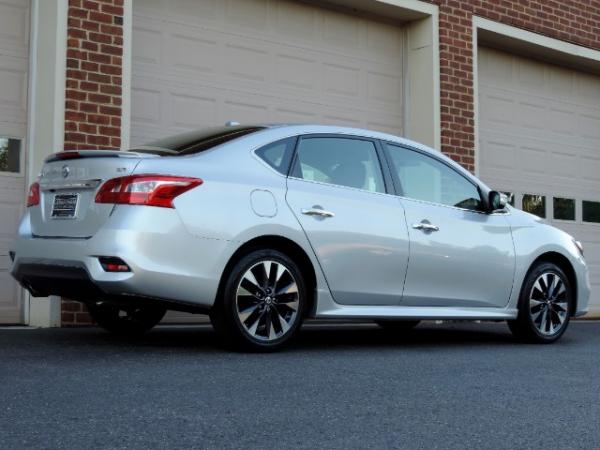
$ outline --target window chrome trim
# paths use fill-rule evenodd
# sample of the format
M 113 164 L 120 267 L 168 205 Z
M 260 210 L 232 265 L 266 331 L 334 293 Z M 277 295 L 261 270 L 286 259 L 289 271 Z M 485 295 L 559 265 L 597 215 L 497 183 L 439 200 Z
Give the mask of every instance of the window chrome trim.
M 300 178 L 291 175 L 286 178 L 290 179 L 303 182 L 317 184 L 337 188 L 344 189 L 366 193 L 376 195 L 380 195 L 392 197 L 399 198 L 396 194 L 392 193 L 372 191 L 364 189 L 341 185 L 311 180 Z
M 500 216 L 508 216 L 512 214 L 507 208 L 491 212 L 482 211 L 470 209 L 463 208 L 425 200 L 417 199 L 400 195 L 396 195 L 397 198 L 404 200 L 411 201 L 433 206 L 437 206 L 451 209 L 473 213 L 478 214 L 489 216 L 495 215 Z

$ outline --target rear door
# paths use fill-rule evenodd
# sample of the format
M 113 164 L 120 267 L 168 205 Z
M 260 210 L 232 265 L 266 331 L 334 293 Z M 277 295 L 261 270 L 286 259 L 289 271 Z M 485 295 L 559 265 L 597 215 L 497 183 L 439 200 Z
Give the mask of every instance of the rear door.
M 287 202 L 303 228 L 315 252 L 336 302 L 351 305 L 397 305 L 401 300 L 408 259 L 408 233 L 402 208 L 396 197 L 387 193 L 378 150 L 375 142 L 367 139 L 329 135 L 325 136 L 304 136 L 299 140 L 291 174 L 288 180 Z
M 441 161 L 426 154 L 396 145 L 384 144 L 396 182 L 402 196 L 400 200 L 404 208 L 410 237 L 410 262 L 407 274 L 402 304 L 416 306 L 481 307 L 505 307 L 511 294 L 515 265 L 515 254 L 510 227 L 505 214 L 488 214 L 484 212 L 478 187 L 471 181 Z

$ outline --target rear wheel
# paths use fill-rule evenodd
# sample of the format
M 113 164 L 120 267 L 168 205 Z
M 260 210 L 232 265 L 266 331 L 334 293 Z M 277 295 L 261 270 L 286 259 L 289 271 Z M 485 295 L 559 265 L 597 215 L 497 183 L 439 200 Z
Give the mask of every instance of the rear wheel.
M 102 303 L 100 304 L 87 304 L 90 315 L 98 325 L 106 330 L 116 334 L 125 335 L 139 335 L 148 331 L 160 322 L 166 313 L 166 309 L 152 306 L 148 306 L 124 308 L 114 305 Z
M 540 343 L 552 343 L 560 338 L 568 326 L 570 318 L 572 305 L 572 289 L 567 277 L 560 267 L 552 263 L 543 262 L 530 271 L 525 280 L 520 296 L 518 316 L 516 320 L 508 321 L 509 328 L 516 337 L 527 342 Z
M 417 326 L 421 322 L 418 320 L 407 320 L 403 321 L 397 320 L 378 320 L 374 322 L 387 331 L 407 331 L 412 329 Z
M 222 297 L 211 311 L 210 318 L 216 331 L 230 344 L 238 348 L 256 351 L 271 351 L 281 348 L 295 335 L 301 324 L 307 299 L 306 282 L 297 264 L 284 254 L 275 250 L 257 250 L 243 257 L 227 275 Z

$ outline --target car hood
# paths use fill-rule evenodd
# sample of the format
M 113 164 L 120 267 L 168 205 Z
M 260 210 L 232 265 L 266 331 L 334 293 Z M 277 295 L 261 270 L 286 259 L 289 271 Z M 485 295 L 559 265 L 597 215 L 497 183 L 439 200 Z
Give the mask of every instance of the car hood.
M 524 211 L 509 206 L 508 208 L 510 212 L 510 223 L 513 228 L 526 227 L 549 227 L 553 229 L 571 239 L 574 239 L 574 237 L 568 233 L 556 227 L 551 224 L 545 219 Z

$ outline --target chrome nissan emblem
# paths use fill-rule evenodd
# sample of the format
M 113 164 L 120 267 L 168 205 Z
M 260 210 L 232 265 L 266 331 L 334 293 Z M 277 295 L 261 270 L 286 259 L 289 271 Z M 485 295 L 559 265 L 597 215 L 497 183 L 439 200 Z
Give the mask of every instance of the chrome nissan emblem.
M 70 170 L 68 166 L 66 165 L 62 167 L 62 174 L 63 178 L 67 178 L 69 176 Z

